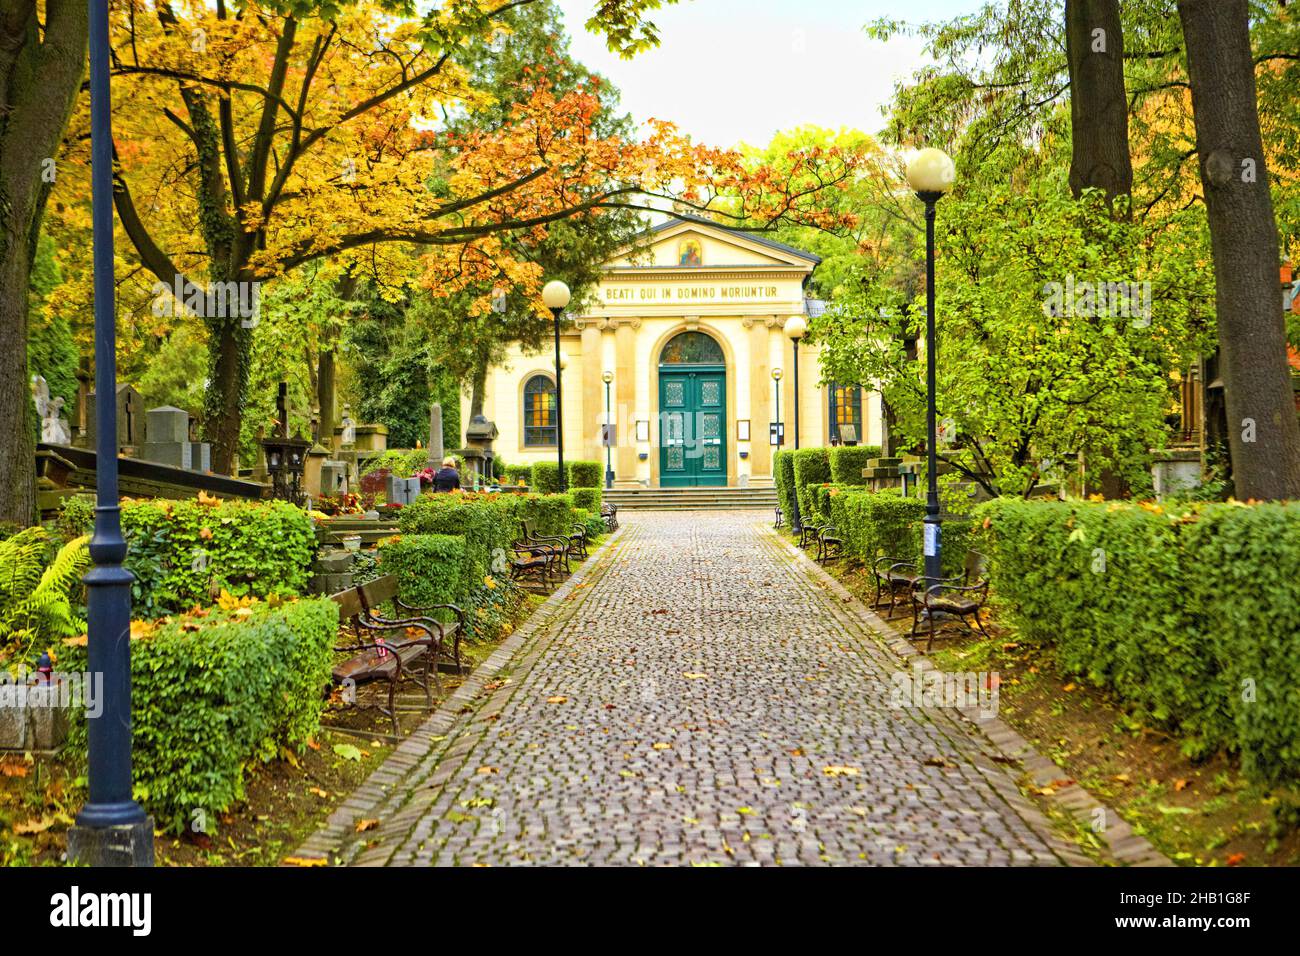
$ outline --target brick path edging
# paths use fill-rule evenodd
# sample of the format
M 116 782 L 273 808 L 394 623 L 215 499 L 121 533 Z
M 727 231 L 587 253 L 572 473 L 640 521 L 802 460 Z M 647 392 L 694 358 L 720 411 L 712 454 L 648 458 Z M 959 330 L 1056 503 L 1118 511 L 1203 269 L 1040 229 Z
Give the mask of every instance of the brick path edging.
M 1172 861 L 1158 850 L 1115 811 L 1099 801 L 1077 782 L 1041 797 L 1053 807 L 1090 830 L 1097 811 L 1102 811 L 1105 824 L 1101 831 L 1094 831 L 1111 861 L 1122 866 L 1173 866 Z M 765 530 L 838 598 L 842 607 L 856 615 L 872 630 L 880 634 L 884 645 L 903 662 L 923 672 L 936 669 L 929 658 L 900 631 L 868 607 L 802 550 L 764 523 Z M 983 717 L 977 707 L 953 709 L 985 739 L 1004 759 L 1022 767 L 1036 787 L 1045 788 L 1062 778 L 1063 769 L 1037 751 L 1031 743 L 999 717 Z M 1072 865 L 1086 865 L 1092 862 L 1075 848 L 1065 844 L 1044 816 L 1017 790 L 1015 804 L 1031 823 L 1048 827 L 1048 833 L 1041 833 Z
M 290 856 L 298 859 L 345 863 L 357 852 L 356 822 L 375 815 L 413 771 L 444 743 L 454 740 L 456 726 L 464 721 L 474 701 L 484 693 L 485 686 L 505 668 L 525 644 L 562 609 L 570 594 L 599 564 L 598 558 L 624 533 L 622 526 L 603 541 L 571 576 L 551 593 L 541 605 L 473 671 L 461 686 L 419 727 L 409 735 L 348 799 L 338 806 L 322 826 Z

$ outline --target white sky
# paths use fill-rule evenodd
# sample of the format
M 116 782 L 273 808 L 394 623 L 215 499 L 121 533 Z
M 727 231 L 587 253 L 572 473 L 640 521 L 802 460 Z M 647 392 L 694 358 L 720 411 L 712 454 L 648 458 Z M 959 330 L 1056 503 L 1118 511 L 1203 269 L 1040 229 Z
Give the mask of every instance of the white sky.
M 610 79 L 622 92 L 622 107 L 638 121 L 655 118 L 673 121 L 700 142 L 725 148 L 741 142 L 765 145 L 777 131 L 808 123 L 829 127 L 854 127 L 875 133 L 885 124 L 882 108 L 892 99 L 895 80 L 907 77 L 922 61 L 920 41 L 910 37 L 896 37 L 887 43 L 869 41 L 861 27 L 882 16 L 922 23 L 978 10 L 982 0 L 685 0 L 650 14 L 660 31 L 661 46 L 628 61 L 609 53 L 602 38 L 587 33 L 583 26 L 594 4 L 591 0 L 557 0 L 566 17 L 574 58 Z

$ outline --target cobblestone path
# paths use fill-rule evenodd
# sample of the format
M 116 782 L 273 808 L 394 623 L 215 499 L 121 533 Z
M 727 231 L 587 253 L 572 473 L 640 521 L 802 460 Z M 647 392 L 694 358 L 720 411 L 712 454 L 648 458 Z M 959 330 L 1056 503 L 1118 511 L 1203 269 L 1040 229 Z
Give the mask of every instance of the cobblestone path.
M 950 711 L 890 707 L 890 675 L 899 666 L 859 616 L 842 606 L 801 560 L 763 526 L 765 514 L 721 513 L 629 513 L 619 536 L 537 630 L 444 739 L 435 737 L 427 755 L 395 770 L 376 824 L 355 839 L 349 861 L 361 864 L 692 864 L 1057 865 L 1060 846 L 981 737 Z

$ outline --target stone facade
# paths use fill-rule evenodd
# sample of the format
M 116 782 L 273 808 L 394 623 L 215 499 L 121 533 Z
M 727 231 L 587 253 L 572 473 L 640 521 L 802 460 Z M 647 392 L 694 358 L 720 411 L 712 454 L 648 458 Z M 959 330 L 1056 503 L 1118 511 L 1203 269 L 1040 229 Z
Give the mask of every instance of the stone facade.
M 735 486 L 771 484 L 770 424 L 783 423 L 786 448 L 794 448 L 794 361 L 792 343 L 782 332 L 787 319 L 810 311 L 804 290 L 819 258 L 758 236 L 728 231 L 702 221 L 669 221 L 653 230 L 647 242 L 609 260 L 594 294 L 572 308 L 561 338 L 565 459 L 606 460 L 601 437 L 607 414 L 605 372 L 611 372 L 608 412 L 615 444 L 611 455 L 616 487 L 660 486 L 664 476 L 665 396 L 660 394 L 661 368 L 667 346 L 680 332 L 703 332 L 720 346 L 725 427 L 718 484 Z M 540 441 L 525 428 L 527 383 L 540 374 L 554 387 L 554 349 L 549 346 L 534 354 L 515 348 L 488 375 L 483 414 L 500 429 L 495 452 L 510 464 L 554 460 L 554 440 Z M 832 436 L 830 390 L 822 386 L 817 347 L 799 345 L 799 435 L 802 448 L 828 444 Z M 879 394 L 861 392 L 858 435 L 863 443 L 878 444 L 882 438 Z M 470 421 L 469 396 L 464 396 L 461 421 Z M 779 411 L 773 368 L 781 368 Z

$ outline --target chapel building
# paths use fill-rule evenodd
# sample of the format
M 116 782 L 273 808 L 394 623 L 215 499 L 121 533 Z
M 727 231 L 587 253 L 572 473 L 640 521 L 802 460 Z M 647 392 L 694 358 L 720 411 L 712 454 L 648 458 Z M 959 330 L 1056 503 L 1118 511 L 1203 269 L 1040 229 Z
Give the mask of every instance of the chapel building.
M 790 316 L 816 314 L 822 304 L 805 296 L 809 280 L 820 259 L 815 255 L 757 235 L 724 229 L 704 220 L 670 220 L 654 228 L 646 239 L 609 259 L 590 305 L 573 312 L 561 335 L 564 460 L 607 460 L 603 437 L 607 419 L 612 437 L 609 460 L 616 488 L 770 485 L 778 429 L 785 449 L 795 447 L 794 346 L 783 330 Z M 553 344 L 528 354 L 516 346 L 487 375 L 483 413 L 498 426 L 495 452 L 510 465 L 555 460 L 557 427 Z M 802 448 L 843 443 L 881 444 L 880 394 L 823 382 L 816 346 L 799 343 L 799 443 Z M 468 398 L 464 398 L 461 421 L 469 422 Z

